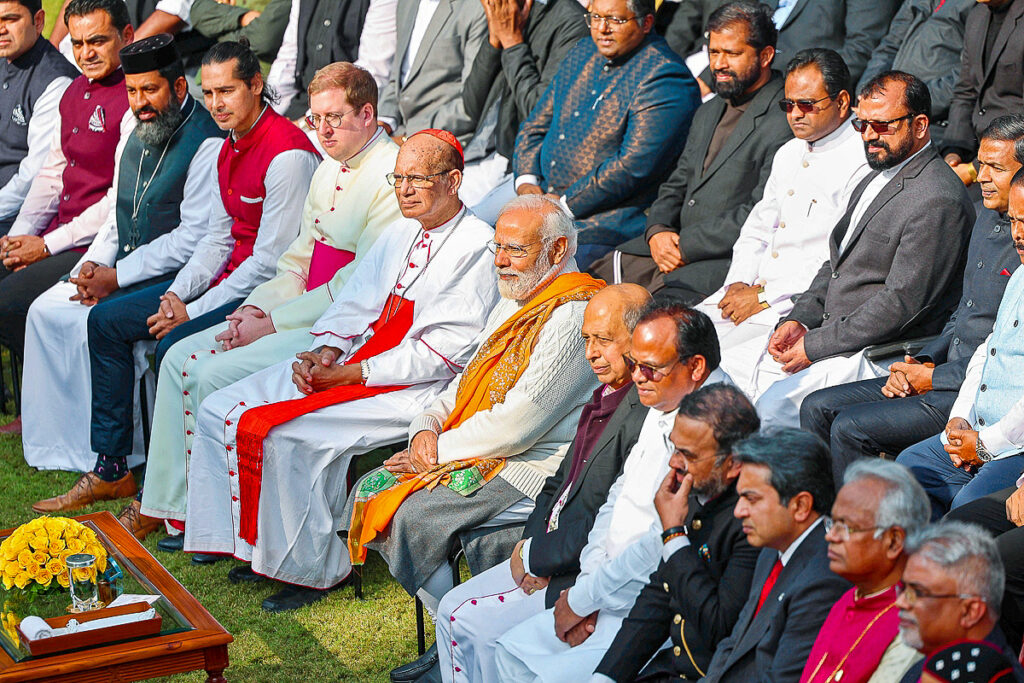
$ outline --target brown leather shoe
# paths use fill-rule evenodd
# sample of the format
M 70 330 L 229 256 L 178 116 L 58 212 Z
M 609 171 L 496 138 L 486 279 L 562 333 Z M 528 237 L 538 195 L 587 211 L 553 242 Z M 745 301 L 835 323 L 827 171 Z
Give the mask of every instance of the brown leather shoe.
M 133 476 L 130 472 L 120 479 L 113 482 L 105 482 L 95 473 L 90 471 L 81 476 L 68 493 L 37 502 L 32 507 L 34 511 L 41 513 L 76 510 L 98 501 L 132 497 L 138 492 Z
M 125 528 L 135 536 L 137 540 L 141 541 L 152 532 L 164 527 L 162 519 L 147 516 L 141 513 L 141 503 L 137 500 L 132 500 L 118 515 L 117 519 Z
M 20 415 L 12 421 L 0 427 L 0 434 L 19 435 L 22 433 L 22 420 Z

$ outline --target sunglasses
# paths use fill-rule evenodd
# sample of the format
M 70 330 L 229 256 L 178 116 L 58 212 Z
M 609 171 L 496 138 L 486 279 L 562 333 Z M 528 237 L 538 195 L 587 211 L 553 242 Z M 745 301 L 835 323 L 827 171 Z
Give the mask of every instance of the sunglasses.
M 643 363 L 637 361 L 627 354 L 623 354 L 622 358 L 631 376 L 637 369 L 645 379 L 652 382 L 656 382 L 660 381 L 666 377 L 668 373 L 674 366 L 682 361 L 682 359 L 676 359 L 670 364 L 661 368 Z
M 803 99 L 799 100 L 785 99 L 780 100 L 778 104 L 781 110 L 786 113 L 791 113 L 795 107 L 804 113 L 811 113 L 815 109 L 814 105 L 825 100 L 833 99 L 831 95 L 827 95 L 816 100 L 809 100 Z
M 858 133 L 863 133 L 869 126 L 876 134 L 883 135 L 888 135 L 894 133 L 897 128 L 893 124 L 906 119 L 913 119 L 916 114 L 908 114 L 897 118 L 881 121 L 877 121 L 865 120 L 855 117 L 851 120 L 851 124 Z

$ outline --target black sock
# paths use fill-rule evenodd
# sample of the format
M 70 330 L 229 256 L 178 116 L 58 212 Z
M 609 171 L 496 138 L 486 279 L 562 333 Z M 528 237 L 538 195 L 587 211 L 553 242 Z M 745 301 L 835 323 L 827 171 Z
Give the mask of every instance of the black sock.
M 114 482 L 124 477 L 130 471 L 127 465 L 127 458 L 124 456 L 112 456 L 99 454 L 93 471 L 105 482 Z

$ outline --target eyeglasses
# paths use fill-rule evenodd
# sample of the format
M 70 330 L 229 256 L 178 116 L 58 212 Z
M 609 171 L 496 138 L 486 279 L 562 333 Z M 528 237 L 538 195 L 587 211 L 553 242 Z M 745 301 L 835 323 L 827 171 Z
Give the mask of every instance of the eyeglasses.
M 321 122 L 325 121 L 330 128 L 335 129 L 340 127 L 345 116 L 353 112 L 358 111 L 357 109 L 351 109 L 347 111 L 339 113 L 315 114 L 307 115 L 305 118 L 306 123 L 314 130 L 319 130 Z
M 451 169 L 427 175 L 406 175 L 391 173 L 386 174 L 385 178 L 390 185 L 394 187 L 400 187 L 403 181 L 408 180 L 411 186 L 415 188 L 422 189 L 431 187 L 434 183 L 433 178 L 449 173 Z
M 916 603 L 918 599 L 978 599 L 984 602 L 987 602 L 984 597 L 976 594 L 956 593 L 958 594 L 935 594 L 928 592 L 920 586 L 916 586 L 912 584 L 896 584 L 896 591 L 898 596 L 902 596 L 907 605 L 912 608 Z
M 613 29 L 620 28 L 632 21 L 640 22 L 640 17 L 636 16 L 626 18 L 614 16 L 605 16 L 587 12 L 584 16 L 586 22 L 589 28 L 600 28 L 603 24 L 607 25 Z
M 799 99 L 801 100 L 783 99 L 778 102 L 780 109 L 787 114 L 791 112 L 794 108 L 798 108 L 802 113 L 809 113 L 815 110 L 814 105 L 825 100 L 833 99 L 831 95 L 827 95 L 816 100 Z
M 874 526 L 858 528 L 850 527 L 845 521 L 837 521 L 827 517 L 824 521 L 824 526 L 826 534 L 830 534 L 834 533 L 835 538 L 842 542 L 849 541 L 851 533 L 859 533 L 871 531 L 875 531 L 875 537 L 879 537 L 878 531 L 886 527 Z
M 683 451 L 677 448 L 673 451 L 688 463 L 696 463 L 707 459 L 719 457 L 718 453 L 701 456 L 696 456 L 687 451 Z
M 666 377 L 668 373 L 676 364 L 680 363 L 684 359 L 676 359 L 670 364 L 660 368 L 637 361 L 627 354 L 623 354 L 622 358 L 631 376 L 637 369 L 645 379 L 652 382 L 656 382 L 660 381 Z
M 888 120 L 878 121 L 865 120 L 855 117 L 851 120 L 851 124 L 858 133 L 863 133 L 869 126 L 877 135 L 890 135 L 894 133 L 897 127 L 891 124 L 907 119 L 915 118 L 916 114 L 908 114 L 903 116 Z
M 496 255 L 498 251 L 503 251 L 511 259 L 521 259 L 526 258 L 529 254 L 528 247 L 538 244 L 543 244 L 543 240 L 523 245 L 507 244 L 498 243 L 493 240 L 489 240 L 486 245 L 487 249 L 492 253 Z

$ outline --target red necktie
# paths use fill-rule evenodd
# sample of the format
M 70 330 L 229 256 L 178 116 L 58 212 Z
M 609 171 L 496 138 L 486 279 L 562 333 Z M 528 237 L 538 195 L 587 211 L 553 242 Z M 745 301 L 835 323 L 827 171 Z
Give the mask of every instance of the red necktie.
M 783 567 L 781 558 L 778 558 L 766 580 L 759 597 L 757 608 L 754 614 L 755 618 L 772 590 Z

